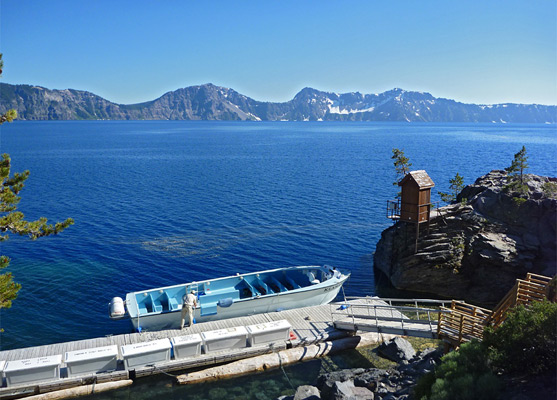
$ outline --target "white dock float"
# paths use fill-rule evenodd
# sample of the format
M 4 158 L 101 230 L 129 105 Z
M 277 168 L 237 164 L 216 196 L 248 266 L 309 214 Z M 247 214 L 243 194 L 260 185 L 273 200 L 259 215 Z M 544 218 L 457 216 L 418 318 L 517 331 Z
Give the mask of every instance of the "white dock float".
M 20 360 L 10 361 L 7 362 L 4 368 L 4 373 L 6 378 L 7 386 L 19 385 L 20 384 L 37 383 L 45 381 L 60 379 L 60 367 L 62 360 L 62 355 L 53 355 L 44 357 Z
M 130 369 L 138 367 L 144 367 L 144 366 L 160 362 L 166 362 L 170 360 L 170 356 L 171 344 L 169 339 L 161 339 L 148 342 L 144 342 L 122 346 L 121 351 L 124 361 L 126 369 Z
M 196 356 L 201 354 L 201 345 L 203 340 L 200 334 L 192 334 L 188 335 L 170 338 L 174 352 L 174 358 L 179 359 Z
M 279 341 L 284 341 L 289 340 L 289 333 L 291 326 L 287 320 L 279 320 L 260 324 L 247 326 L 246 328 L 248 332 L 248 341 L 250 346 L 254 346 Z
M 205 352 L 209 352 L 227 349 L 238 349 L 247 347 L 247 337 L 248 333 L 244 325 L 235 327 L 211 331 L 201 333 L 203 340 Z
M 68 377 L 73 377 L 77 375 L 113 371 L 117 369 L 118 353 L 118 347 L 115 345 L 82 350 L 70 351 L 65 353 L 65 360 L 67 367 Z

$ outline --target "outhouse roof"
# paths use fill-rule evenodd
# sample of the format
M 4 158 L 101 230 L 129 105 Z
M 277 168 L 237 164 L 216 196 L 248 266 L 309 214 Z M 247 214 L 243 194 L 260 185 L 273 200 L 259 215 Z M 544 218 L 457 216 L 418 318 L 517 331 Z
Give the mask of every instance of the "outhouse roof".
M 418 170 L 416 171 L 411 171 L 399 182 L 399 186 L 404 185 L 407 181 L 411 180 L 415 182 L 421 190 L 422 189 L 431 188 L 436 186 L 425 170 Z

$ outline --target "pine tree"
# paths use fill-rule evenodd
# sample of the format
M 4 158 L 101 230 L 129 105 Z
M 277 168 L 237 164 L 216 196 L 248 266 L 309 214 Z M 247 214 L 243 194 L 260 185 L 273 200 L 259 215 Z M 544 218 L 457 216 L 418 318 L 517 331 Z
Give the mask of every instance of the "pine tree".
M 520 192 L 524 192 L 528 190 L 524 182 L 524 171 L 529 167 L 527 163 L 528 157 L 526 154 L 525 146 L 522 146 L 522 148 L 519 152 L 514 155 L 514 158 L 510 166 L 504 169 L 508 175 L 508 187 L 516 190 Z
M 20 235 L 27 235 L 33 240 L 41 237 L 59 233 L 66 228 L 74 223 L 73 219 L 69 218 L 62 222 L 54 225 L 48 224 L 47 219 L 43 217 L 35 221 L 25 221 L 24 214 L 17 210 L 17 205 L 21 199 L 18 195 L 24 185 L 25 180 L 29 177 L 29 170 L 22 173 L 16 173 L 10 176 L 11 168 L 11 160 L 8 154 L 2 154 L 0 162 L 0 242 L 4 241 L 8 239 L 8 232 Z M 12 273 L 7 272 L 0 275 L 0 309 L 11 307 L 12 301 L 16 298 L 21 285 L 13 281 Z M 11 122 L 17 115 L 15 110 L 10 110 L 5 114 L 0 117 L 0 124 L 7 122 Z M 9 266 L 10 260 L 6 255 L 0 257 L 0 270 L 3 270 Z M 3 68 L 2 54 L 0 52 L 0 75 Z
M 450 193 L 438 192 L 442 200 L 447 203 L 453 203 L 456 199 L 458 195 L 462 190 L 464 188 L 464 184 L 463 177 L 457 172 L 454 178 L 449 180 L 450 186 Z
M 404 155 L 404 151 L 396 148 L 392 149 L 393 156 L 390 158 L 394 160 L 394 164 L 396 173 L 396 179 L 393 183 L 394 186 L 398 186 L 398 183 L 410 172 L 410 168 L 412 165 L 409 161 L 409 159 Z M 399 190 L 397 197 L 400 197 L 401 193 Z

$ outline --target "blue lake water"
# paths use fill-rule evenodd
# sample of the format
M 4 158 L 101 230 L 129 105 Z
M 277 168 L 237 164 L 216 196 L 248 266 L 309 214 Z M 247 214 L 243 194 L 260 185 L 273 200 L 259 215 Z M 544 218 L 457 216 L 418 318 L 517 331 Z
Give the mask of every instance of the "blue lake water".
M 13 236 L 1 245 L 1 253 L 12 258 L 10 269 L 23 288 L 11 309 L 1 311 L 1 350 L 129 332 L 131 328 L 126 321 L 112 322 L 107 315 L 107 304 L 113 296 L 124 296 L 127 292 L 250 271 L 296 265 L 328 264 L 352 270 L 352 276 L 345 288 L 347 295 L 364 295 L 376 292 L 371 259 L 382 230 L 391 224 L 386 218 L 386 202 L 396 194 L 391 150 L 402 147 L 416 169 L 425 169 L 436 183 L 435 190 L 448 191 L 448 182 L 458 171 L 468 184 L 491 170 L 509 166 L 514 154 L 525 144 L 529 157 L 530 173 L 557 176 L 557 130 L 553 125 L 489 125 L 366 123 L 270 123 L 145 121 L 141 122 L 17 122 L 1 125 L 1 152 L 12 155 L 12 172 L 31 170 L 19 207 L 29 220 L 46 215 L 53 223 L 72 216 L 76 224 L 60 235 L 36 240 Z

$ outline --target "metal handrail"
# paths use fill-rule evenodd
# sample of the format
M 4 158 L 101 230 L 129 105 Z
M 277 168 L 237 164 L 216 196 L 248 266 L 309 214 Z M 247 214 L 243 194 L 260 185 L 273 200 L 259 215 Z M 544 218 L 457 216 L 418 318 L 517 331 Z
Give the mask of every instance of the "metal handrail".
M 399 301 L 403 300 L 408 303 L 407 299 L 392 299 L 389 304 L 365 304 L 343 303 L 340 310 L 336 311 L 331 310 L 331 317 L 334 325 L 336 320 L 342 320 L 351 319 L 353 329 L 359 329 L 357 319 L 366 319 L 371 321 L 375 321 L 375 331 L 380 332 L 383 330 L 379 321 L 391 321 L 400 324 L 400 330 L 405 333 L 407 329 L 411 329 L 412 324 L 424 324 L 433 335 L 439 331 L 436 325 L 441 318 L 441 314 L 451 314 L 450 310 L 435 309 L 428 307 L 420 307 L 416 305 L 421 301 L 415 298 L 414 305 L 404 305 L 400 306 L 392 305 L 393 301 Z M 441 304 L 446 302 L 444 301 L 425 299 L 429 303 Z M 390 310 L 391 314 L 381 315 L 381 310 Z M 371 298 L 351 297 L 352 299 L 371 300 Z M 432 319 L 432 314 L 438 316 L 434 322 Z M 375 299 L 378 301 L 383 301 L 386 299 Z M 373 315 L 371 313 L 373 308 Z
M 394 200 L 387 200 L 387 218 L 393 219 L 401 216 L 402 207 L 408 205 L 414 207 L 418 207 L 418 216 L 429 213 L 433 209 L 438 209 L 439 207 L 440 201 L 436 201 L 427 203 L 420 204 L 404 202 L 405 203 L 401 202 L 401 199 Z M 423 211 L 419 211 L 423 207 L 427 207 L 427 209 Z
M 434 312 L 438 312 L 440 311 L 445 312 L 449 312 L 454 311 L 447 308 L 447 310 L 443 310 L 420 307 L 402 306 L 396 306 L 376 304 L 377 305 L 371 304 L 349 304 L 347 308 L 362 308 L 367 309 L 372 308 L 376 308 L 393 309 L 403 311 L 412 311 L 410 312 L 416 311 L 421 312 L 419 311 L 428 312 L 426 311 Z M 333 310 L 332 314 L 345 314 L 340 312 L 334 312 Z M 417 318 L 418 321 L 421 318 Z
M 410 302 L 414 303 L 418 302 L 419 303 L 428 303 L 449 304 L 453 302 L 452 301 L 465 303 L 463 300 L 455 300 L 449 299 L 445 300 L 433 299 L 421 299 L 395 298 L 391 298 L 372 296 L 367 296 L 363 297 L 359 296 L 346 296 L 347 300 L 378 300 L 388 302 L 399 302 L 410 303 Z

